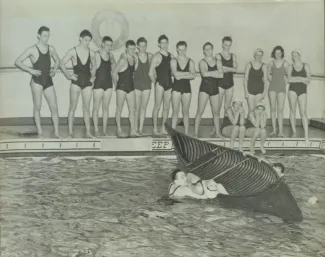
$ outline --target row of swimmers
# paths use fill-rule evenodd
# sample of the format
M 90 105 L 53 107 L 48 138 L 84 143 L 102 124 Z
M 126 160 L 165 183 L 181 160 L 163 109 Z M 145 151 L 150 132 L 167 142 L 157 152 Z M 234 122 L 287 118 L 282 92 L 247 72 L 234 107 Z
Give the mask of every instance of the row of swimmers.
M 168 197 L 173 198 L 179 199 L 180 198 L 188 197 L 196 199 L 212 199 L 216 198 L 218 194 L 228 195 L 229 194 L 224 186 L 220 183 L 216 183 L 214 179 L 204 180 L 200 179 L 198 176 L 192 173 L 186 173 L 180 169 L 175 169 L 171 175 L 172 181 L 169 185 L 168 190 Z M 283 163 L 273 163 L 272 166 L 276 173 L 277 173 L 278 177 L 283 177 L 285 169 Z
M 38 43 L 26 49 L 16 60 L 16 66 L 32 75 L 31 84 L 34 106 L 34 117 L 39 136 L 43 134 L 40 121 L 40 113 L 43 92 L 50 108 L 56 137 L 60 137 L 58 129 L 59 116 L 55 91 L 52 78 L 59 68 L 71 82 L 70 93 L 70 103 L 68 117 L 69 136 L 73 137 L 73 124 L 75 112 L 80 96 L 82 94 L 83 113 L 87 137 L 93 137 L 90 131 L 90 103 L 93 96 L 93 111 L 92 115 L 95 131 L 95 136 L 100 136 L 98 123 L 99 109 L 102 104 L 103 116 L 103 134 L 107 136 L 107 127 L 108 111 L 113 90 L 116 89 L 117 103 L 115 116 L 118 136 L 123 136 L 121 125 L 121 113 L 126 100 L 129 112 L 130 130 L 130 136 L 140 136 L 143 132 L 143 126 L 152 86 L 154 86 L 153 131 L 154 135 L 167 134 L 164 125 L 168 117 L 170 106 L 172 104 L 172 127 L 176 128 L 181 104 L 185 131 L 187 135 L 189 124 L 189 109 L 191 101 L 191 88 L 190 81 L 196 78 L 195 64 L 193 60 L 186 55 L 187 43 L 183 41 L 178 42 L 176 46 L 178 56 L 174 56 L 168 51 L 169 39 L 163 34 L 158 39 L 159 51 L 154 55 L 147 52 L 147 40 L 142 37 L 135 42 L 131 40 L 127 40 L 125 53 L 121 54 L 120 59 L 116 62 L 112 53 L 113 40 L 107 36 L 103 37 L 101 48 L 95 53 L 89 49 L 89 45 L 92 39 L 92 35 L 88 30 L 84 30 L 80 33 L 78 45 L 70 49 L 66 55 L 60 60 L 55 48 L 48 44 L 50 33 L 50 29 L 44 26 L 38 30 Z M 292 62 L 291 66 L 284 58 L 284 50 L 280 45 L 272 50 L 272 61 L 267 65 L 261 61 L 264 53 L 262 49 L 257 49 L 254 53 L 254 59 L 246 65 L 244 87 L 249 110 L 248 117 L 255 112 L 258 102 L 266 98 L 268 92 L 271 105 L 272 135 L 277 133 L 277 118 L 278 122 L 279 136 L 284 136 L 283 129 L 283 110 L 286 92 L 286 84 L 290 84 L 288 95 L 291 112 L 290 119 L 294 137 L 296 137 L 296 124 L 295 120 L 296 108 L 298 104 L 305 131 L 306 140 L 308 140 L 308 120 L 306 112 L 306 100 L 307 86 L 310 81 L 310 68 L 308 64 L 302 62 L 298 50 L 292 51 Z M 221 137 L 221 129 L 219 125 L 219 113 L 224 100 L 225 116 L 231 112 L 234 89 L 234 81 L 233 74 L 237 72 L 237 56 L 230 52 L 233 40 L 229 37 L 224 37 L 222 41 L 222 51 L 216 55 L 213 54 L 213 45 L 209 42 L 203 45 L 204 58 L 199 62 L 199 68 L 202 79 L 199 92 L 198 108 L 195 120 L 195 136 L 198 136 L 200 121 L 208 101 L 210 101 L 214 125 L 213 135 Z M 161 129 L 158 129 L 158 114 L 163 104 Z M 32 69 L 23 63 L 29 57 L 34 67 Z M 73 68 L 72 74 L 67 70 L 66 65 L 71 61 Z M 51 59 L 55 61 L 51 69 Z

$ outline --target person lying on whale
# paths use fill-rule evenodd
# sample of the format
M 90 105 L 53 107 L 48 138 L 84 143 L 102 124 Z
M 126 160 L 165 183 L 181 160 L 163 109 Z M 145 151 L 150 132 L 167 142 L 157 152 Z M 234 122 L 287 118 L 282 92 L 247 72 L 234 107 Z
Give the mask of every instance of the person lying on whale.
M 280 177 L 284 176 L 285 167 L 284 166 L 282 163 L 274 163 L 272 164 L 265 159 L 259 158 L 258 160 L 259 162 L 263 161 L 271 165 L 273 169 L 277 172 L 278 176 Z
M 172 178 L 173 182 L 169 186 L 169 197 L 177 197 L 175 198 L 189 197 L 197 199 L 212 199 L 216 197 L 220 193 L 224 194 L 228 194 L 227 192 L 221 184 L 217 184 L 214 180 L 200 180 L 200 178 L 195 175 L 190 173 L 186 175 L 181 169 L 175 169 L 172 174 Z

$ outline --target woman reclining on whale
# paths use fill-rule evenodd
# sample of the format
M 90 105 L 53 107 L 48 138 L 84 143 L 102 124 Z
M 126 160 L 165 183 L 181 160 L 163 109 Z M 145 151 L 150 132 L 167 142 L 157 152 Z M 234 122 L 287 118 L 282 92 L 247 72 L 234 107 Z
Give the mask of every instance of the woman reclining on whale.
M 173 182 L 169 186 L 169 197 L 176 198 L 190 197 L 197 199 L 211 199 L 215 198 L 219 194 L 229 194 L 222 185 L 217 183 L 213 179 L 207 180 L 202 180 L 197 176 L 191 173 L 186 174 L 181 169 L 175 169 L 172 174 L 172 178 Z

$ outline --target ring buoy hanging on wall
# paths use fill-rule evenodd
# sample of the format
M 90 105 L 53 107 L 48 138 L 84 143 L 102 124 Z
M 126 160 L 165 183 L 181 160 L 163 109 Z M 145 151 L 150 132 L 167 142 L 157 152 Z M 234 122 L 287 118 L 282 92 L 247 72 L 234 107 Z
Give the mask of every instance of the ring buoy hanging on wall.
M 113 40 L 112 51 L 116 50 L 122 47 L 126 42 L 128 38 L 129 34 L 129 25 L 127 20 L 123 14 L 119 12 L 115 11 L 107 10 L 106 11 L 102 11 L 97 13 L 93 19 L 92 21 L 91 32 L 93 36 L 93 39 L 97 46 L 100 47 L 102 42 L 102 37 L 100 34 L 100 26 L 103 21 L 107 21 L 112 20 L 118 24 L 120 28 L 121 33 L 120 34 L 116 39 L 112 38 Z M 106 34 L 109 36 L 109 33 Z

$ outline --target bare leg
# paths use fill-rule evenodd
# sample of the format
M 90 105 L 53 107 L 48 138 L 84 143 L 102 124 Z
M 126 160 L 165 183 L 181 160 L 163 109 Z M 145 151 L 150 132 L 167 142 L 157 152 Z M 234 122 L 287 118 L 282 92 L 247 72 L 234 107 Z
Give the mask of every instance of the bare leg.
M 142 93 L 142 99 L 140 109 L 140 118 L 139 131 L 141 135 L 143 132 L 143 128 L 144 122 L 146 115 L 147 108 L 148 104 L 150 98 L 151 90 L 144 90 Z
M 297 94 L 294 92 L 289 90 L 288 93 L 288 97 L 290 109 L 290 121 L 293 133 L 292 137 L 297 137 L 296 128 L 296 114 L 297 98 Z
M 245 136 L 246 127 L 243 125 L 242 124 L 239 128 L 239 151 L 242 151 L 243 153 L 243 144 Z
M 92 88 L 90 85 L 82 90 L 83 109 L 83 113 L 86 130 L 86 137 L 90 138 L 94 138 L 95 137 L 91 134 L 90 127 L 90 105 L 92 94 Z
M 140 109 L 142 97 L 142 91 L 135 89 L 135 98 L 136 96 L 135 105 L 135 112 L 134 110 L 135 116 L 135 129 L 137 132 L 139 127 L 138 123 L 140 118 Z
M 224 138 L 221 133 L 220 131 L 219 116 L 220 111 L 219 110 L 220 105 L 219 102 L 219 95 L 215 95 L 210 97 L 210 105 L 212 113 L 214 125 L 214 129 L 215 133 L 214 136 L 221 138 Z
M 233 98 L 234 86 L 231 88 L 226 90 L 225 95 L 225 99 L 224 110 L 226 111 L 231 105 Z
M 195 129 L 194 136 L 197 137 L 198 137 L 199 126 L 201 121 L 202 116 L 206 107 L 208 99 L 209 99 L 209 95 L 203 92 L 199 92 L 198 102 L 198 106 L 196 115 L 195 120 Z
M 158 135 L 158 117 L 162 102 L 164 94 L 164 88 L 157 83 L 155 87 L 155 103 L 152 116 L 153 118 L 153 133 L 154 135 Z
M 34 104 L 33 110 L 34 118 L 36 126 L 38 132 L 38 136 L 41 138 L 43 138 L 43 132 L 41 127 L 40 114 L 42 104 L 42 100 L 43 94 L 42 96 L 43 91 L 43 87 L 42 86 L 31 81 L 30 85 L 31 87 L 32 94 L 33 100 L 33 106 Z
M 256 139 L 258 138 L 260 134 L 260 130 L 259 128 L 255 128 L 252 136 L 251 141 L 250 151 L 253 155 L 255 153 L 254 148 Z
M 307 94 L 303 94 L 299 96 L 298 101 L 299 108 L 300 114 L 302 120 L 302 124 L 304 129 L 305 139 L 306 144 L 310 143 L 309 142 L 308 131 L 308 120 L 306 108 L 307 108 Z
M 182 96 L 180 92 L 174 91 L 172 93 L 172 128 L 175 129 L 176 129 L 180 107 L 181 101 Z
M 68 115 L 68 124 L 69 134 L 69 138 L 73 137 L 73 127 L 75 111 L 77 107 L 79 99 L 80 94 L 81 92 L 81 88 L 78 86 L 74 84 L 71 84 L 70 89 L 70 103 Z
M 239 127 L 237 126 L 233 126 L 232 128 L 230 140 L 230 148 L 234 149 L 232 148 L 234 148 L 234 144 L 237 137 L 238 137 L 239 131 Z
M 285 136 L 283 132 L 283 113 L 285 101 L 285 93 L 279 93 L 277 99 L 277 111 L 278 117 L 279 131 L 278 136 L 281 137 L 285 137 Z
M 55 137 L 60 138 L 61 140 L 61 136 L 59 134 L 59 128 L 58 130 L 59 124 L 59 117 L 57 101 L 56 92 L 54 86 L 52 86 L 48 88 L 44 91 L 45 100 L 46 99 L 50 109 L 53 123 L 54 127 L 54 133 Z
M 139 135 L 136 130 L 135 123 L 135 113 L 136 99 L 135 92 L 133 91 L 128 94 L 127 93 L 126 99 L 128 107 L 129 113 L 129 120 L 131 129 L 130 134 L 132 136 L 139 136 Z
M 220 87 L 219 88 L 219 99 L 218 114 L 219 118 L 220 116 L 220 112 L 222 107 L 223 101 L 226 91 L 226 90 Z M 216 129 L 215 126 L 210 134 L 212 136 L 214 136 L 216 133 Z M 225 102 L 225 106 L 226 106 L 226 100 Z M 224 110 L 226 110 L 226 109 L 224 106 Z
M 100 136 L 99 133 L 98 125 L 99 109 L 102 102 L 104 90 L 102 89 L 94 89 L 93 92 L 93 110 L 92 115 L 95 131 L 95 136 L 98 137 Z
M 121 115 L 124 105 L 127 94 L 122 90 L 116 90 L 116 102 L 117 104 L 115 117 L 116 119 L 117 128 L 117 132 L 118 136 L 124 136 L 124 133 L 122 132 L 121 123 Z
M 190 109 L 191 98 L 192 94 L 190 93 L 186 93 L 182 95 L 182 109 L 185 132 L 185 135 L 188 135 L 189 125 L 189 107 Z
M 267 133 L 265 129 L 266 128 L 262 128 L 261 130 L 260 128 L 261 142 L 261 150 L 262 154 L 265 154 L 266 152 L 264 148 L 265 140 L 266 142 Z
M 103 130 L 103 134 L 107 136 L 107 125 L 109 114 L 109 107 L 112 95 L 113 90 L 114 89 L 110 88 L 105 91 L 104 90 L 104 94 L 102 104 L 102 108 Z
M 256 105 L 256 98 L 255 100 L 256 96 L 254 95 L 248 94 L 248 111 L 249 113 L 254 112 Z
M 276 117 L 277 103 L 276 98 L 277 100 L 277 93 L 273 91 L 269 91 L 269 97 L 271 113 L 272 127 L 273 129 L 271 133 L 270 132 L 270 136 L 275 136 L 276 134 Z
M 167 133 L 165 129 L 165 124 L 167 121 L 169 113 L 171 98 L 171 90 L 172 92 L 171 88 L 170 90 L 164 92 L 163 103 L 162 123 L 161 130 L 161 134 L 166 135 Z

